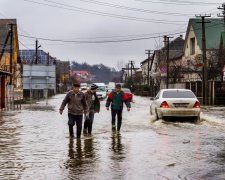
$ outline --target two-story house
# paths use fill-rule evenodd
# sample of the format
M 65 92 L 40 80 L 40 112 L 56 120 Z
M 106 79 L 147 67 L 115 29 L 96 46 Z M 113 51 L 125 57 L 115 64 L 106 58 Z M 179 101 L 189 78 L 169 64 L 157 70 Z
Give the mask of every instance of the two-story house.
M 199 98 L 202 97 L 203 92 L 202 87 L 203 72 L 203 68 L 204 64 L 203 65 L 202 48 L 202 28 L 201 19 L 197 18 L 189 19 L 185 40 L 184 49 L 184 64 L 186 68 L 184 76 L 184 80 L 186 83 L 186 87 L 192 90 Z M 217 18 L 206 18 L 205 28 L 206 48 L 206 54 L 208 63 L 207 66 L 208 71 L 209 89 L 211 96 L 213 92 L 210 81 L 216 81 L 220 79 L 221 75 L 221 69 L 219 59 L 219 50 L 221 39 L 221 33 L 224 32 L 224 24 L 223 19 Z
M 17 23 L 16 19 L 0 19 L 0 73 L 0 90 L 1 94 L 0 99 L 1 99 L 0 108 L 1 109 L 5 108 L 7 104 L 12 103 L 8 101 L 17 95 L 12 92 L 19 92 L 19 91 L 22 87 L 21 69 L 20 66 L 19 45 L 18 40 Z

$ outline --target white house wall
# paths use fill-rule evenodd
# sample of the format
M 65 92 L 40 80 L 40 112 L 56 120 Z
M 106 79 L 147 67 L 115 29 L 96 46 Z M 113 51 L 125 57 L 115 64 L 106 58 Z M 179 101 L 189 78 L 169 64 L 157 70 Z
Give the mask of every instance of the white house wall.
M 184 65 L 188 66 L 187 60 L 188 61 L 193 62 L 190 64 L 196 64 L 195 56 L 199 54 L 202 54 L 202 51 L 199 46 L 198 43 L 195 33 L 193 30 L 193 28 L 191 25 L 189 33 L 188 34 L 185 46 L 185 50 L 183 60 Z M 184 81 L 199 81 L 201 80 L 198 74 L 196 73 L 187 73 L 189 74 L 184 74 Z M 191 46 L 191 38 L 195 38 L 195 54 L 192 54 L 191 56 L 191 50 L 190 52 Z
M 198 54 L 202 54 L 202 52 L 198 44 L 197 39 L 193 30 L 192 26 L 191 25 L 190 29 L 187 39 L 185 46 L 185 53 L 184 53 L 186 58 L 193 58 Z M 195 38 L 195 54 L 191 55 L 190 48 L 191 50 L 191 44 L 190 42 L 191 38 Z

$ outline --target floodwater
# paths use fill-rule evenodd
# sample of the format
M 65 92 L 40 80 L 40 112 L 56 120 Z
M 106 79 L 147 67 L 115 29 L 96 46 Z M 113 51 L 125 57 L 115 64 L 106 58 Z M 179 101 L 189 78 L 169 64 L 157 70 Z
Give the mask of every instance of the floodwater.
M 178 180 L 182 179 L 186 180 L 225 179 L 225 127 L 224 118 L 219 114 L 218 116 L 210 115 L 210 111 L 202 112 L 202 122 L 196 124 L 185 122 L 167 122 L 160 120 L 155 122 L 154 117 L 149 115 L 149 108 L 150 102 L 148 98 L 134 97 L 134 101 L 131 112 L 127 112 L 124 108 L 122 129 L 120 133 L 113 133 L 111 130 L 111 121 L 110 112 L 105 110 L 103 101 L 101 112 L 95 116 L 93 128 L 93 134 L 90 138 L 82 136 L 80 140 L 68 138 L 67 115 L 66 110 L 63 115 L 59 115 L 58 109 L 62 100 L 65 95 L 58 95 L 49 100 L 49 106 L 45 107 L 45 101 L 38 104 L 24 107 L 23 110 L 16 112 L 2 112 L 0 118 L 0 179 L 72 179 L 120 179 L 139 180 L 143 179 L 166 180 Z M 222 112 L 219 108 L 218 112 Z

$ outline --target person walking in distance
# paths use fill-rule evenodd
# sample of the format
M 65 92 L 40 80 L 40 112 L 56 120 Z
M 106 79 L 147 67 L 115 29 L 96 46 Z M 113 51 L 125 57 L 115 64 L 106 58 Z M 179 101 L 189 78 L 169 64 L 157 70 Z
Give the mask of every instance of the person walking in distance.
M 100 102 L 96 94 L 96 92 L 98 88 L 98 86 L 94 84 L 92 84 L 90 88 L 86 93 L 85 91 L 85 97 L 87 104 L 88 108 L 88 112 L 89 112 L 88 116 L 85 116 L 84 128 L 83 133 L 85 134 L 89 134 L 89 136 L 92 132 L 92 127 L 94 118 L 94 114 L 100 112 Z
M 76 135 L 77 133 L 77 138 L 80 138 L 82 130 L 82 126 L 83 114 L 84 112 L 88 116 L 87 105 L 84 93 L 80 91 L 80 85 L 79 83 L 75 83 L 73 86 L 73 90 L 69 91 L 67 95 L 65 97 L 63 101 L 59 110 L 59 113 L 62 114 L 65 107 L 68 103 L 68 119 L 69 133 L 70 137 L 74 137 L 73 127 L 76 123 L 77 128 Z
M 117 131 L 120 131 L 121 126 L 122 122 L 122 119 L 123 105 L 125 102 L 128 111 L 130 111 L 131 106 L 128 95 L 123 92 L 120 84 L 116 84 L 115 89 L 115 90 L 111 92 L 108 96 L 106 103 L 106 108 L 108 111 L 111 104 L 112 125 L 112 129 L 113 131 L 116 130 L 116 123 L 115 125 L 116 118 L 116 114 L 117 116 Z

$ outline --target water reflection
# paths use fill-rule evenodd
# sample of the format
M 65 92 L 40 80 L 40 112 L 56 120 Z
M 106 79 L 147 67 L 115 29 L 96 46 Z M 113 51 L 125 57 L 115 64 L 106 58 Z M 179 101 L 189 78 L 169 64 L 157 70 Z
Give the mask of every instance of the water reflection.
M 94 147 L 93 138 L 91 137 L 89 138 L 85 138 L 84 140 L 80 139 L 71 139 L 69 140 L 68 149 L 68 156 L 69 158 L 66 164 L 66 168 L 68 168 L 70 176 L 73 177 L 77 177 L 81 175 L 85 175 L 85 173 L 92 171 L 94 171 L 95 166 L 96 158 Z
M 111 136 L 112 141 L 111 148 L 114 153 L 122 155 L 123 153 L 124 155 L 124 146 L 121 142 L 121 134 L 119 133 L 112 133 L 112 138 Z
M 20 134 L 21 128 L 20 123 L 15 117 L 11 116 L 7 116 L 6 117 L 4 113 L 1 113 L 0 116 L 0 168 L 1 169 L 0 174 L 0 179 L 18 179 L 21 175 L 24 169 L 22 162 L 21 164 L 21 159 L 22 157 L 17 156 L 17 152 L 20 151 Z
M 110 146 L 111 154 L 110 158 L 111 160 L 110 167 L 111 171 L 110 173 L 113 178 L 116 179 L 124 179 L 124 178 L 126 175 L 126 168 L 123 164 L 125 159 L 126 159 L 125 147 L 123 143 L 122 142 L 122 137 L 120 133 L 117 133 L 113 132 L 111 138 L 111 148 Z

